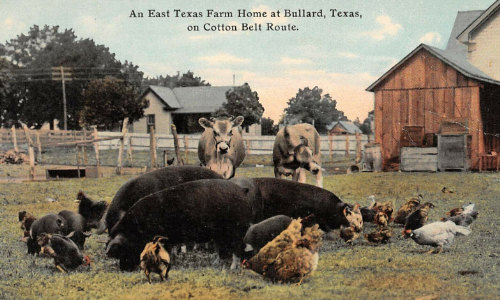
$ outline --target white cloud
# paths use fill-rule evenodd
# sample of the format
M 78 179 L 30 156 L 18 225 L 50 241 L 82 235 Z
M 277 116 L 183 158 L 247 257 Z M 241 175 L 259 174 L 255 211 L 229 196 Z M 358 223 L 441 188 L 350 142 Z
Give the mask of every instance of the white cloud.
M 311 64 L 312 62 L 311 60 L 302 58 L 298 58 L 282 57 L 280 63 L 286 65 L 298 65 Z
M 226 64 L 229 63 L 233 63 L 246 64 L 251 62 L 251 59 L 248 58 L 238 57 L 231 54 L 225 53 L 220 53 L 215 55 L 198 57 L 197 60 L 204 61 L 208 63 L 209 64 L 217 64 L 222 63 Z
M 438 44 L 441 40 L 441 35 L 437 32 L 429 32 L 425 34 L 420 38 L 420 42 L 428 44 L 434 45 Z
M 349 58 L 358 58 L 359 56 L 359 55 L 349 52 L 339 52 L 338 55 L 342 57 Z
M 382 40 L 386 38 L 388 36 L 394 36 L 401 30 L 403 30 L 403 28 L 400 24 L 394 23 L 392 21 L 390 17 L 388 16 L 383 15 L 377 17 L 375 21 L 379 24 L 379 28 L 375 30 L 362 33 L 362 35 L 365 35 L 370 37 L 375 40 Z

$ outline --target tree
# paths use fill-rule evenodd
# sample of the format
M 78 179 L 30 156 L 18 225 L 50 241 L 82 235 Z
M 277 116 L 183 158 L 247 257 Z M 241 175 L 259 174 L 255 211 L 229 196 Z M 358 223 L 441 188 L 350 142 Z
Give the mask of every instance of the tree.
M 278 125 L 274 125 L 274 120 L 270 118 L 262 118 L 261 121 L 262 135 L 276 135 L 279 129 L 279 127 Z
M 241 86 L 232 88 L 226 92 L 226 96 L 227 102 L 223 103 L 222 107 L 217 110 L 214 114 L 216 116 L 226 115 L 237 116 L 244 116 L 244 121 L 242 125 L 244 128 L 256 123 L 259 124 L 264 110 L 264 108 L 260 102 L 257 92 L 252 91 L 247 82 Z
M 364 120 L 362 124 L 359 125 L 359 127 L 363 134 L 371 134 L 373 133 L 372 128 L 372 122 L 374 119 L 374 110 L 373 110 L 368 113 L 368 117 Z
M 122 63 L 116 59 L 114 54 L 110 52 L 108 48 L 102 45 L 97 45 L 92 39 L 79 39 L 71 29 L 60 30 L 58 26 L 40 28 L 36 25 L 31 27 L 27 35 L 22 34 L 0 46 L 0 55 L 6 58 L 12 64 L 14 77 L 4 102 L 14 110 L 0 112 L 0 120 L 10 120 L 16 123 L 21 120 L 30 126 L 40 126 L 45 122 L 49 122 L 56 118 L 62 121 L 63 117 L 62 86 L 61 81 L 52 80 L 52 68 L 62 66 L 70 70 L 71 75 L 66 73 L 67 82 L 65 86 L 67 103 L 68 129 L 74 129 L 79 127 L 79 114 L 83 107 L 82 90 L 86 88 L 90 80 L 112 76 L 139 86 L 142 80 L 142 73 L 138 71 L 138 67 L 126 61 Z
M 84 101 L 84 107 L 80 114 L 80 124 L 83 126 L 97 125 L 104 130 L 111 130 L 117 127 L 124 118 L 128 116 L 130 124 L 144 116 L 144 109 L 150 105 L 145 98 L 139 98 L 139 88 L 129 83 L 119 81 L 113 78 L 106 78 L 91 81 L 87 88 L 82 93 Z
M 285 110 L 285 114 L 284 121 L 286 124 L 305 123 L 313 124 L 319 133 L 326 133 L 327 131 L 326 126 L 335 121 L 347 119 L 342 111 L 336 109 L 337 102 L 328 94 L 322 95 L 322 90 L 316 86 L 312 90 L 308 87 L 299 90 L 295 97 L 290 99 L 287 104 L 289 105 Z
M 166 75 L 165 77 L 161 76 L 152 78 L 148 78 L 144 79 L 143 85 L 143 89 L 147 89 L 147 86 L 152 85 L 163 86 L 171 88 L 180 87 L 205 86 L 210 86 L 210 83 L 206 82 L 199 77 L 194 76 L 194 73 L 189 70 L 181 76 L 179 74 L 174 76 Z

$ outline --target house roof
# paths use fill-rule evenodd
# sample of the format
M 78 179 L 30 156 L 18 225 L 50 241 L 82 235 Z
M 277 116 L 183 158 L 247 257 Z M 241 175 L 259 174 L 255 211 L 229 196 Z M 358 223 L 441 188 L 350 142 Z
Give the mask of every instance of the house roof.
M 467 45 L 460 42 L 457 38 L 458 35 L 465 30 L 466 26 L 467 27 L 485 11 L 482 10 L 475 10 L 471 11 L 459 11 L 457 14 L 450 36 L 447 44 L 446 51 L 454 52 L 458 55 L 462 55 L 463 57 L 467 57 Z
M 500 9 L 500 0 L 497 0 L 488 8 L 481 14 L 472 22 L 468 24 L 468 26 L 463 29 L 459 34 L 455 36 L 460 42 L 468 42 L 469 39 L 471 35 L 474 31 L 478 29 L 489 20 L 489 18 L 496 14 Z
M 181 105 L 181 107 L 173 112 L 177 114 L 196 113 L 209 113 L 214 112 L 221 107 L 223 103 L 227 101 L 226 96 L 227 91 L 233 87 L 230 86 L 200 86 L 196 87 L 178 87 L 173 89 L 173 92 Z
M 168 108 L 173 109 L 177 109 L 182 107 L 178 101 L 171 88 L 160 86 L 156 86 L 150 85 L 143 94 L 142 97 L 148 93 L 150 91 L 156 95 L 158 99 L 164 103 Z
M 459 52 L 442 50 L 425 44 L 421 44 L 385 73 L 365 90 L 373 92 L 374 88 L 386 78 L 394 71 L 406 61 L 422 49 L 426 50 L 436 57 L 452 67 L 459 72 L 465 76 L 471 78 L 484 82 L 491 83 L 491 84 L 500 85 L 500 81 L 495 80 L 468 62 L 466 57 L 462 56 Z
M 362 133 L 362 131 L 356 125 L 351 122 L 347 121 L 336 121 L 338 122 L 333 122 L 330 124 L 326 126 L 327 130 L 329 131 L 335 127 L 335 126 L 339 125 L 345 129 L 346 131 L 347 132 L 352 134 L 357 133 Z
M 161 86 L 149 86 L 147 90 L 143 93 L 142 97 L 149 92 L 154 93 L 161 102 L 165 105 L 167 110 L 174 110 L 171 112 L 176 114 L 199 113 L 210 113 L 214 112 L 221 107 L 223 103 L 227 101 L 225 93 L 233 87 L 230 86 L 208 86 L 186 87 L 178 87 L 173 89 Z

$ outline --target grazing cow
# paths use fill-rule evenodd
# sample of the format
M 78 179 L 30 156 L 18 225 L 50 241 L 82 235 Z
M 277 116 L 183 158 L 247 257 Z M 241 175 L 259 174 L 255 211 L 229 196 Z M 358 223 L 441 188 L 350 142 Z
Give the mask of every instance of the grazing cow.
M 279 131 L 276 136 L 273 148 L 273 153 L 274 173 L 276 178 L 280 178 L 282 174 L 286 176 L 293 175 L 293 180 L 305 183 L 306 177 L 303 169 L 306 169 L 316 176 L 316 185 L 321 188 L 323 184 L 321 165 L 320 137 L 313 125 L 303 123 L 290 126 L 286 126 Z
M 43 233 L 38 236 L 37 241 L 39 247 L 41 247 L 41 252 L 54 258 L 56 268 L 62 272 L 66 272 L 69 270 L 75 269 L 81 265 L 89 265 L 90 261 L 89 257 L 82 254 L 76 244 L 71 240 L 72 234 L 65 236 L 58 234 L 47 234 Z
M 239 116 L 234 119 L 225 117 L 217 118 L 212 118 L 208 120 L 204 118 L 199 118 L 199 123 L 205 130 L 200 138 L 198 148 L 198 155 L 201 165 L 213 170 L 227 179 L 234 177 L 236 168 L 241 164 L 245 157 L 245 149 L 241 133 L 241 125 L 245 117 Z
M 312 185 L 300 183 L 288 180 L 272 178 L 235 178 L 230 181 L 240 186 L 247 195 L 251 203 L 256 216 L 253 222 L 259 222 L 270 217 L 281 214 L 295 218 L 301 217 L 302 218 L 314 214 L 314 222 L 318 223 L 323 230 L 338 229 L 340 225 L 349 226 L 351 225 L 345 217 L 343 212 L 345 207 L 350 207 L 350 205 L 341 201 L 336 195 L 329 191 Z
M 66 220 L 62 217 L 58 215 L 54 214 L 48 214 L 34 221 L 31 227 L 30 232 L 30 236 L 27 241 L 28 253 L 31 254 L 38 254 L 41 249 L 37 242 L 38 236 L 44 233 L 50 234 L 54 233 L 61 234 L 65 234 L 67 231 L 67 227 Z
M 106 253 L 109 257 L 120 259 L 120 269 L 132 271 L 139 263 L 140 255 L 146 244 L 158 235 L 168 236 L 167 248 L 183 243 L 195 242 L 196 243 L 215 242 L 221 258 L 229 258 L 233 253 L 233 269 L 238 263 L 238 257 L 242 256 L 244 248 L 243 238 L 253 218 L 253 210 L 244 191 L 232 182 L 221 179 L 203 179 L 174 186 L 143 198 L 134 205 L 113 228 L 110 233 L 110 240 L 107 246 Z
M 128 181 L 120 187 L 109 206 L 107 212 L 104 217 L 105 222 L 101 222 L 106 225 L 102 227 L 97 232 L 101 233 L 107 228 L 109 233 L 113 227 L 130 208 L 140 199 L 148 195 L 173 186 L 187 182 L 202 179 L 223 179 L 220 175 L 208 169 L 195 166 L 174 166 L 156 170 L 139 176 Z

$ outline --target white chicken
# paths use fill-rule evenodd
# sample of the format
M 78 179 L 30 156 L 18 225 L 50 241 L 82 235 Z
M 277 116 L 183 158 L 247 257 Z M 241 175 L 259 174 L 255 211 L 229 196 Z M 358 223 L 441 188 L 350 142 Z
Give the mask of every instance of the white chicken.
M 441 253 L 444 247 L 449 247 L 453 242 L 456 234 L 469 235 L 471 231 L 465 227 L 457 225 L 451 221 L 446 222 L 437 222 L 431 223 L 412 231 L 409 235 L 414 241 L 421 245 L 429 245 L 437 248 L 437 254 Z M 436 249 L 432 249 L 427 253 L 431 253 Z

